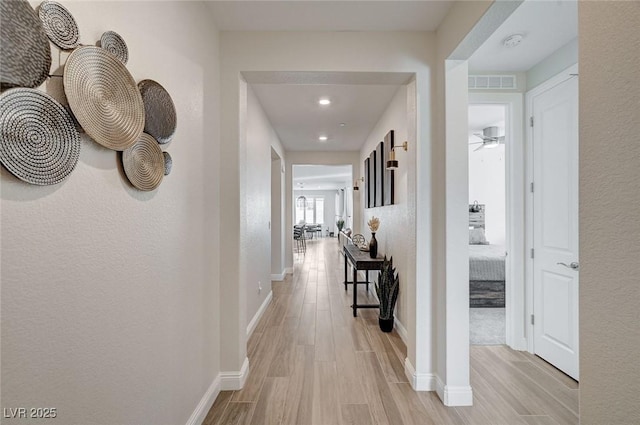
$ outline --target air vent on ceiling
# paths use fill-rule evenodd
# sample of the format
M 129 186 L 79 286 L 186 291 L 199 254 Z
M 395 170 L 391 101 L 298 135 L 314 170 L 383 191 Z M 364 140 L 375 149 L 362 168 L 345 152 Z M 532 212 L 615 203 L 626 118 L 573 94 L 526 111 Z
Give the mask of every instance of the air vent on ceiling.
M 516 75 L 469 75 L 468 81 L 469 89 L 499 90 L 502 89 L 516 89 Z

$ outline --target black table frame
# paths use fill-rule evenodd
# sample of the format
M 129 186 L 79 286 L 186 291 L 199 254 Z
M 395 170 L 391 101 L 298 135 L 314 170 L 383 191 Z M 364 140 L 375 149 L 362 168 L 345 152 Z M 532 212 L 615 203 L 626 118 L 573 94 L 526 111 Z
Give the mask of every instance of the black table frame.
M 369 289 L 369 270 L 382 270 L 384 260 L 379 256 L 375 259 L 370 257 L 369 253 L 361 251 L 352 243 L 347 241 L 344 246 L 343 250 L 344 258 L 344 284 L 346 292 L 349 284 L 353 285 L 353 302 L 352 306 L 353 312 L 353 316 L 357 318 L 357 308 L 379 308 L 379 304 L 358 304 L 357 299 L 357 284 L 365 284 L 367 292 Z M 357 274 L 359 269 L 365 271 L 366 277 L 366 281 L 357 281 Z M 353 275 L 353 280 L 348 282 L 348 262 L 352 263 Z

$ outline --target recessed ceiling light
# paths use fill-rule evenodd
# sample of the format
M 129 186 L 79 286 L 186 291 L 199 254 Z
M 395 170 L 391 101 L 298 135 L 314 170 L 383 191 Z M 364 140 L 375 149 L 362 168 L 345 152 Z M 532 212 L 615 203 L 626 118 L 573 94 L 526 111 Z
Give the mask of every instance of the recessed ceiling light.
M 511 48 L 515 47 L 521 43 L 523 39 L 523 35 L 519 34 L 513 34 L 504 39 L 503 44 L 506 48 Z
M 340 127 L 344 127 L 347 125 L 344 123 L 340 123 L 340 125 L 339 123 Z
M 318 103 L 321 105 L 325 106 L 330 104 L 331 102 L 330 100 L 326 98 L 321 98 Z
M 323 142 L 328 140 L 328 137 L 326 136 L 321 136 L 318 138 L 320 139 L 318 140 Z

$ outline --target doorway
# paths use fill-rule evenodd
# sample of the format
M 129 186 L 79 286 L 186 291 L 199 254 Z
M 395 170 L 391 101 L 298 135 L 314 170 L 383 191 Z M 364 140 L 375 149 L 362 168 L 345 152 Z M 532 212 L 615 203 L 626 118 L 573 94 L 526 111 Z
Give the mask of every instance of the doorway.
M 294 226 L 304 226 L 306 242 L 312 242 L 321 238 L 330 237 L 337 237 L 338 228 L 352 228 L 353 224 L 353 193 L 351 183 L 353 179 L 352 165 L 293 164 L 292 169 L 293 191 L 292 195 L 293 199 L 293 220 Z
M 497 345 L 506 344 L 506 316 L 505 312 L 506 294 L 506 182 L 505 152 L 506 136 L 506 104 L 469 104 L 469 275 L 470 341 L 471 345 Z

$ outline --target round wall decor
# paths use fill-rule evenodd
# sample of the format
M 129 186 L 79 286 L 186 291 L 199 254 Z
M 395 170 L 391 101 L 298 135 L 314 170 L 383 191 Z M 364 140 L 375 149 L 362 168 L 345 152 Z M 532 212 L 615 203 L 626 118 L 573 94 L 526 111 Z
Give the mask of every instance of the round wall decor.
M 111 53 L 119 59 L 122 63 L 126 65 L 128 61 L 128 49 L 126 43 L 120 35 L 113 31 L 108 31 L 103 33 L 100 41 L 100 47 L 101 47 Z
M 144 191 L 151 191 L 158 187 L 162 180 L 165 170 L 165 161 L 163 153 L 158 143 L 153 137 L 143 132 L 134 145 L 124 151 L 122 155 L 123 168 L 127 177 L 134 187 Z
M 172 169 L 172 158 L 168 152 L 164 151 L 163 153 L 164 161 L 164 175 L 166 176 L 170 174 Z
M 67 60 L 64 71 L 64 90 L 74 115 L 87 134 L 100 144 L 110 149 L 121 151 L 130 147 L 136 142 L 143 130 L 145 120 L 142 98 L 133 78 L 122 62 L 102 48 L 93 46 L 84 46 L 73 51 Z
M 16 0 L 12 1 L 0 1 L 0 55 L 2 62 L 0 69 L 0 85 L 2 89 L 13 87 L 29 87 L 34 88 L 39 86 L 47 79 L 51 65 L 51 54 L 49 42 L 42 24 L 36 13 L 26 0 Z
M 79 46 L 79 31 L 75 20 L 69 11 L 59 3 L 54 1 L 44 0 L 38 8 L 38 13 L 47 35 L 51 41 L 63 50 L 69 50 Z
M 175 107 L 170 95 L 160 84 L 152 80 L 144 80 L 137 83 L 143 100 L 145 113 L 145 124 L 144 131 L 157 139 L 160 144 L 168 143 L 172 138 L 176 130 L 177 120 Z
M 80 151 L 80 138 L 70 115 L 65 108 L 50 96 L 40 90 L 28 88 L 15 88 L 0 94 L 0 160 L 7 170 L 23 181 L 37 185 L 52 185 L 61 182 L 72 172 L 78 162 Z

